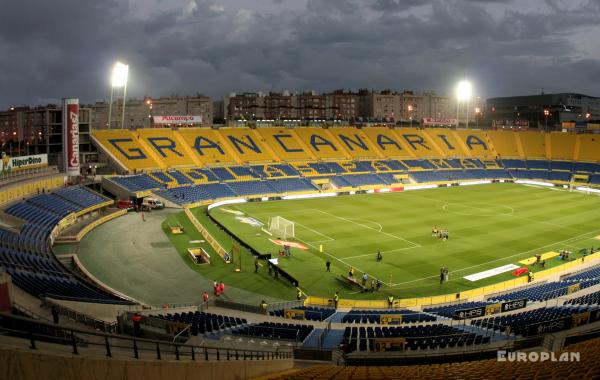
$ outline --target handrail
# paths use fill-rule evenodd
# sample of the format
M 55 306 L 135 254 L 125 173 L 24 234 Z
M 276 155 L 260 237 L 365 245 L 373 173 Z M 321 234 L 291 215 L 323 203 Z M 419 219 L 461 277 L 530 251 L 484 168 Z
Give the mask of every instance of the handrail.
M 48 299 L 45 297 L 41 297 L 42 303 L 46 306 L 57 307 L 59 313 L 66 316 L 66 317 L 82 323 L 86 325 L 103 331 L 112 333 L 116 332 L 117 324 L 116 322 L 107 322 L 88 315 L 77 311 Z
M 160 360 L 162 353 L 168 352 L 175 355 L 176 360 L 180 360 L 180 355 L 190 355 L 192 360 L 197 360 L 197 354 L 202 354 L 205 361 L 212 360 L 242 360 L 288 359 L 293 357 L 293 351 L 277 349 L 273 350 L 214 347 L 173 343 L 166 341 L 125 336 L 116 334 L 82 330 L 75 328 L 67 328 L 22 317 L 11 315 L 0 315 L 0 331 L 30 339 L 30 349 L 36 349 L 36 341 L 55 341 L 59 339 L 61 343 L 67 343 L 73 346 L 73 354 L 79 354 L 78 349 L 87 346 L 97 346 L 105 348 L 107 357 L 112 357 L 112 348 L 132 350 L 134 357 L 138 360 L 140 351 L 148 351 L 156 354 L 156 359 Z M 100 339 L 89 339 L 89 337 L 102 338 Z M 166 352 L 164 346 L 168 348 Z

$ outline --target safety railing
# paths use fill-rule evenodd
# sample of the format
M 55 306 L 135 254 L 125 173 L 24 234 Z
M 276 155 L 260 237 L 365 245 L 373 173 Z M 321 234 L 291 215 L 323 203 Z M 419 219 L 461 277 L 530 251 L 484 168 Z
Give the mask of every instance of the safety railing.
M 78 355 L 89 351 L 95 354 L 99 351 L 104 352 L 107 357 L 117 356 L 159 360 L 166 359 L 172 360 L 213 361 L 286 359 L 293 358 L 293 350 L 279 348 L 271 350 L 213 347 L 173 343 L 166 341 L 147 339 L 62 327 L 25 318 L 11 315 L 0 315 L 0 330 L 3 334 L 28 339 L 30 349 L 38 349 L 38 342 L 47 342 L 70 346 L 73 354 Z

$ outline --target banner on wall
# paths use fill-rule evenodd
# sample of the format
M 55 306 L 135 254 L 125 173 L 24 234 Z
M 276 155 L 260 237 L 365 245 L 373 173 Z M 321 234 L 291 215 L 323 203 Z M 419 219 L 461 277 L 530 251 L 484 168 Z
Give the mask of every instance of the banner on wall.
M 2 156 L 2 168 L 1 173 L 4 174 L 14 171 L 25 170 L 35 168 L 48 166 L 48 158 L 47 154 L 31 155 L 27 156 L 11 157 L 3 153 Z
M 80 174 L 79 147 L 79 100 L 76 98 L 67 98 L 63 100 L 63 157 L 65 165 L 65 173 L 69 176 L 76 176 Z
M 201 124 L 203 119 L 202 116 L 153 116 L 153 123 L 156 124 Z

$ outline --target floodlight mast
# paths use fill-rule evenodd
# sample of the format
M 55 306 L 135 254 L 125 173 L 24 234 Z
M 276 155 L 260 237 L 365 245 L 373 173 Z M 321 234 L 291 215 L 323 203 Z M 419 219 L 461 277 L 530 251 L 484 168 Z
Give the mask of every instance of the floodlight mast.
M 129 66 L 124 64 L 120 62 L 116 62 L 112 69 L 111 80 L 111 92 L 109 108 L 108 123 L 108 128 L 110 129 L 112 122 L 112 105 L 113 101 L 114 89 L 124 87 L 123 96 L 123 105 L 121 121 L 121 128 L 124 128 L 124 121 L 125 109 L 126 95 L 128 76 Z
M 459 116 L 460 102 L 462 101 L 467 103 L 467 113 L 466 126 L 468 129 L 469 117 L 469 102 L 472 96 L 472 83 L 466 80 L 462 80 L 458 82 L 456 89 L 457 105 L 457 129 L 459 126 Z

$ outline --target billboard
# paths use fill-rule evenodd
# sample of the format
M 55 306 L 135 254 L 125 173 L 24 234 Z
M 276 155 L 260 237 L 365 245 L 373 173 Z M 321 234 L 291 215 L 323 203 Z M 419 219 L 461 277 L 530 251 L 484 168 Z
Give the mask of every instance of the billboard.
M 65 165 L 65 173 L 70 176 L 76 176 L 80 174 L 79 147 L 79 100 L 76 98 L 67 98 L 63 100 L 63 157 Z
M 2 156 L 2 168 L 1 173 L 4 174 L 14 171 L 24 170 L 29 169 L 41 167 L 46 167 L 48 164 L 48 158 L 47 154 L 31 155 L 27 156 L 11 157 L 3 153 Z
M 451 118 L 423 118 L 421 123 L 425 126 L 452 126 L 457 124 L 457 119 Z
M 203 119 L 202 116 L 153 116 L 153 123 L 156 124 L 201 124 Z

